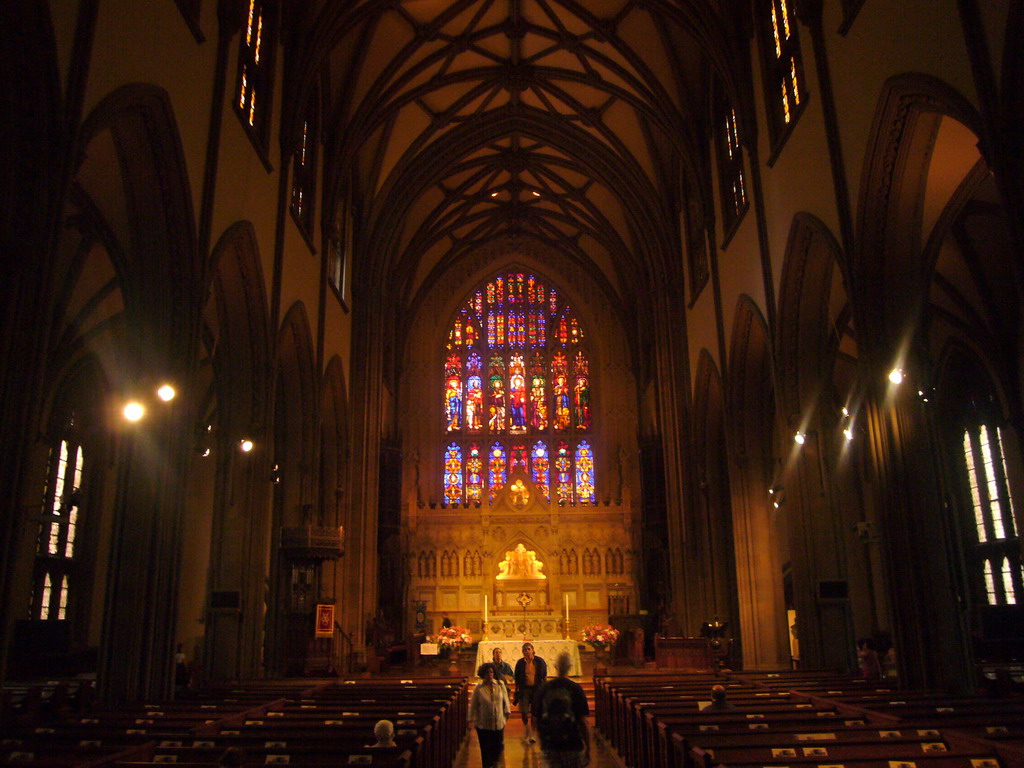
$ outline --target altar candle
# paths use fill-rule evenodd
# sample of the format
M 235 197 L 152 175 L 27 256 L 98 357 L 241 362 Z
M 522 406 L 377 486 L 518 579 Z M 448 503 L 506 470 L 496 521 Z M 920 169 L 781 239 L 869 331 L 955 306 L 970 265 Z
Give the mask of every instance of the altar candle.
M 488 597 L 485 593 L 484 600 L 483 618 L 485 625 L 488 619 Z
M 567 624 L 569 620 L 569 600 L 568 593 L 564 594 L 565 606 L 565 620 Z

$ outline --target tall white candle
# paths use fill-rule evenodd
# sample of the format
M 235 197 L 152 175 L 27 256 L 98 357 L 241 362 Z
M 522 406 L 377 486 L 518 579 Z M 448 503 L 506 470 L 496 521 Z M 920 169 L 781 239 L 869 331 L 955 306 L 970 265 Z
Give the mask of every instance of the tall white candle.
M 483 618 L 485 625 L 488 619 L 488 597 L 485 593 L 484 600 Z
M 565 606 L 565 619 L 567 623 L 569 619 L 569 597 L 567 592 L 564 596 Z

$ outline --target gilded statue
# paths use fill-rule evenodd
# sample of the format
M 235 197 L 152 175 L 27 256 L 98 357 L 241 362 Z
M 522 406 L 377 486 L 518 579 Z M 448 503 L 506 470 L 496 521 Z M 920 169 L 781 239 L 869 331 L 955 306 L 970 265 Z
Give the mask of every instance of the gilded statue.
M 542 572 L 543 562 L 537 559 L 535 551 L 527 550 L 521 541 L 514 550 L 506 551 L 505 560 L 498 564 L 499 572 L 496 580 L 517 579 L 544 579 L 548 578 Z

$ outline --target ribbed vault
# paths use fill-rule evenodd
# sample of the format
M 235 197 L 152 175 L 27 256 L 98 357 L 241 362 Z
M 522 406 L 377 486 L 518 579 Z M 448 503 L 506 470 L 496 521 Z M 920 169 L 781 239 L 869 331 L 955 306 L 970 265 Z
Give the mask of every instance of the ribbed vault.
M 706 119 L 712 72 L 723 72 L 732 37 L 721 28 L 720 10 L 702 2 L 530 0 L 370 0 L 352 3 L 326 3 L 308 19 L 306 57 L 292 75 L 296 88 L 288 114 L 300 115 L 312 93 L 309 83 L 320 82 L 326 136 L 326 204 L 330 210 L 343 190 L 353 189 L 367 224 L 359 236 L 368 259 L 355 266 L 354 278 L 382 287 L 397 312 L 405 310 L 427 282 L 478 247 L 524 235 L 568 255 L 583 268 L 601 272 L 621 310 L 630 311 L 665 275 L 667 261 L 678 256 L 677 212 L 681 174 L 705 174 Z M 343 178 L 336 168 L 355 175 Z

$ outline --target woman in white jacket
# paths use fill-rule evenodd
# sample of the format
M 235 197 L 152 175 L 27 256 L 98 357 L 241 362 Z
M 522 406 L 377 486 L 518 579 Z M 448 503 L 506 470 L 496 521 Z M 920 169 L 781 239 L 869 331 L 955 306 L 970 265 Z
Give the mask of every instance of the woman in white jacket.
M 492 662 L 482 664 L 477 673 L 482 679 L 473 692 L 469 706 L 468 721 L 470 726 L 475 726 L 480 745 L 483 768 L 493 768 L 498 765 L 503 749 L 503 739 L 505 723 L 511 712 L 511 707 L 507 687 L 501 679 L 496 679 L 496 670 Z

